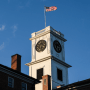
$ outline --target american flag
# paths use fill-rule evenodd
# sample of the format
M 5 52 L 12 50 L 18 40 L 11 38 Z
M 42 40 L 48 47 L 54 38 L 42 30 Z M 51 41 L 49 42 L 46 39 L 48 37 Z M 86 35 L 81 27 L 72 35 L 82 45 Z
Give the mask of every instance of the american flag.
M 53 11 L 57 9 L 57 7 L 56 6 L 53 6 L 49 7 L 44 7 L 46 8 L 46 12 Z

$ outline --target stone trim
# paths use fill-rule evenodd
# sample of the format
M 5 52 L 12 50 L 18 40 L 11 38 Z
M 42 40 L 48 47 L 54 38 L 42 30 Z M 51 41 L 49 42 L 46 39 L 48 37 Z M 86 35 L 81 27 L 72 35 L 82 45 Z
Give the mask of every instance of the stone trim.
M 65 41 L 63 42 L 68 41 L 59 35 L 50 30 L 49 30 L 47 31 L 46 31 L 38 35 L 36 35 L 36 36 L 29 39 L 30 40 L 36 39 L 49 33 L 50 33 L 59 39 Z
M 65 66 L 69 68 L 69 67 L 73 67 L 72 66 L 66 63 L 61 60 L 56 58 L 53 56 L 49 56 L 42 59 L 38 60 L 36 60 L 36 61 L 25 64 L 26 65 L 28 66 L 36 64 L 47 60 L 51 59 Z

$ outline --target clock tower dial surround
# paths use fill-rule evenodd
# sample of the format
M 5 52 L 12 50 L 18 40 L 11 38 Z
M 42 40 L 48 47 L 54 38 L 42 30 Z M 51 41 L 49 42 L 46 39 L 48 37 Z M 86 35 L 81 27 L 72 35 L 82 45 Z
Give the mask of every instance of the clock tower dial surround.
M 53 56 L 63 61 L 65 61 L 65 54 L 64 47 L 64 43 L 66 40 L 65 38 L 64 40 L 64 35 L 62 33 L 58 32 L 55 30 L 50 26 L 46 27 L 46 28 L 41 30 L 37 32 L 32 33 L 32 38 L 29 39 L 32 41 L 32 62 L 38 60 L 49 56 Z

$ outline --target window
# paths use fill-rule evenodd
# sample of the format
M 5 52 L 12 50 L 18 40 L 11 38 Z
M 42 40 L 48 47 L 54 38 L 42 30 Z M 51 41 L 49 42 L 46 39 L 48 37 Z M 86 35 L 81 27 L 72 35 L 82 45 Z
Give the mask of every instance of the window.
M 44 79 L 44 85 L 46 85 L 46 79 Z
M 42 79 L 43 73 L 43 68 L 39 69 L 37 71 L 37 78 L 38 80 Z
M 57 76 L 58 80 L 63 81 L 62 74 L 62 70 L 61 70 L 57 68 Z
M 8 86 L 12 88 L 14 87 L 14 79 L 10 77 L 8 77 Z
M 22 83 L 22 89 L 20 90 L 27 90 L 27 84 L 23 82 Z

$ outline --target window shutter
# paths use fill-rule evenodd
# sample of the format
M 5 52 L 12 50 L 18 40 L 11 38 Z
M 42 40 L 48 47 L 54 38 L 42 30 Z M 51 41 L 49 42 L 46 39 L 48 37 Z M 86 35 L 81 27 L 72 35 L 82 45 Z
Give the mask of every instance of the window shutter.
M 58 80 L 63 81 L 62 76 L 62 70 L 58 69 L 57 70 L 57 76 Z
M 42 79 L 43 73 L 43 68 L 39 69 L 37 71 L 37 78 L 38 80 Z

